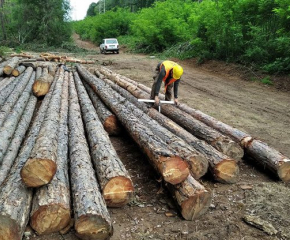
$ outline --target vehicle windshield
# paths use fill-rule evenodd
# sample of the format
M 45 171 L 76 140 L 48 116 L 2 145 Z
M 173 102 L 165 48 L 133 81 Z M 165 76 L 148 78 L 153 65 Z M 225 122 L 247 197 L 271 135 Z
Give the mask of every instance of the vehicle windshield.
M 117 40 L 115 39 L 110 39 L 105 41 L 107 42 L 105 43 L 110 44 L 117 44 Z

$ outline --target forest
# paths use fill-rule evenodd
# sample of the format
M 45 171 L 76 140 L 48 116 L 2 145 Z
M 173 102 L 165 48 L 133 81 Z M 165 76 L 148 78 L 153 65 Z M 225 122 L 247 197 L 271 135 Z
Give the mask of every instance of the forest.
M 144 1 L 132 0 L 102 0 L 92 3 L 88 9 L 86 18 L 80 21 L 71 21 L 70 16 L 70 4 L 68 0 L 35 1 L 31 0 L 0 0 L 0 12 L 1 32 L 0 37 L 1 45 L 13 47 L 29 44 L 39 44 L 43 46 L 54 46 L 72 49 L 71 37 L 73 30 L 85 40 L 89 40 L 98 45 L 103 37 L 115 37 L 119 39 L 120 44 L 131 51 L 152 54 L 161 54 L 165 57 L 173 57 L 181 59 L 196 58 L 200 64 L 207 59 L 215 59 L 247 65 L 271 74 L 284 73 L 290 73 L 290 0 L 205 0 L 201 1 L 183 0 L 148 0 Z

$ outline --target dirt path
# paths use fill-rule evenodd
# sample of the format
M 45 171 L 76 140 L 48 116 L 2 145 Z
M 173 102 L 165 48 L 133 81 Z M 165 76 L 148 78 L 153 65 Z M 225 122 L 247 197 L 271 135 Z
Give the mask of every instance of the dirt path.
M 208 240 L 249 240 L 260 239 L 267 240 L 290 239 L 290 204 L 289 200 L 290 192 L 289 185 L 284 184 L 271 175 L 265 172 L 263 167 L 257 166 L 246 159 L 240 162 L 240 176 L 237 184 L 227 185 L 214 182 L 209 175 L 200 180 L 213 194 L 213 200 L 209 210 L 205 215 L 194 221 L 184 221 L 180 215 L 169 193 L 157 180 L 158 178 L 144 156 L 130 137 L 125 134 L 123 136 L 111 138 L 120 158 L 125 164 L 132 177 L 135 187 L 136 193 L 134 201 L 123 209 L 109 209 L 114 223 L 114 234 L 111 239 L 116 240 L 122 239 L 130 240 L 153 239 L 168 240 L 175 239 Z M 270 145 L 290 157 L 290 93 L 280 91 L 273 87 L 266 86 L 256 82 L 246 81 L 230 66 L 214 62 L 210 65 L 198 67 L 193 61 L 179 61 L 184 68 L 184 75 L 180 85 L 179 100 L 214 117 L 219 120 L 246 132 Z M 118 54 L 99 54 L 87 55 L 86 58 L 97 60 L 97 65 L 110 62 L 107 68 L 149 86 L 152 82 L 153 70 L 159 60 L 152 56 L 130 54 L 122 52 Z M 247 224 L 243 220 L 244 214 L 253 214 L 273 225 L 278 232 L 272 235 Z M 48 238 L 42 237 L 35 237 L 29 239 L 76 239 L 72 230 L 69 234 L 64 236 L 52 235 Z M 98 47 L 78 40 L 78 44 L 92 50 L 98 51 Z M 173 213 L 172 217 L 165 216 L 169 212 Z

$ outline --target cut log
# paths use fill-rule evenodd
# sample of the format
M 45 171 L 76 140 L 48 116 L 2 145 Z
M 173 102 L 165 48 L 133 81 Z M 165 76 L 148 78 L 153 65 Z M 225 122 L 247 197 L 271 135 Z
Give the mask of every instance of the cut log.
M 24 66 L 20 66 L 16 67 L 16 68 L 12 70 L 12 74 L 14 77 L 18 77 L 21 73 L 25 71 L 26 67 Z
M 13 137 L 2 161 L 2 166 L 0 163 L 0 185 L 1 185 L 7 176 L 13 164 L 15 159 L 17 156 L 18 151 L 22 143 L 31 121 L 37 101 L 37 99 L 31 92 L 29 100 L 18 124 L 17 127 L 16 131 L 14 133 Z
M 51 64 L 49 65 L 48 66 L 48 72 L 53 78 L 55 76 L 56 68 L 56 66 Z
M 18 66 L 19 59 L 18 57 L 14 57 L 10 59 L 8 63 L 4 66 L 3 72 L 7 75 L 10 75 L 12 72 L 15 67 L 16 69 L 17 64 Z
M 121 131 L 121 127 L 120 123 L 117 118 L 116 115 L 111 112 L 100 99 L 94 92 L 88 84 L 84 82 L 84 85 L 89 96 L 94 106 L 99 118 L 102 123 L 104 128 L 110 136 L 117 135 L 119 135 Z
M 237 163 L 232 159 L 217 150 L 210 145 L 200 140 L 195 137 L 190 133 L 170 119 L 157 111 L 156 109 L 152 108 L 148 108 L 144 103 L 140 102 L 132 95 L 126 90 L 122 88 L 118 85 L 112 83 L 112 81 L 104 79 L 111 87 L 150 116 L 150 117 L 154 119 L 161 125 L 166 128 L 170 131 L 184 140 L 200 153 L 204 156 L 209 163 L 209 168 L 215 179 L 217 181 L 224 183 L 233 183 L 237 181 L 239 170 Z M 229 165 L 232 167 L 228 169 L 222 166 L 228 166 Z M 198 180 L 198 176 L 195 176 L 191 170 L 192 175 Z
M 114 93 L 110 87 L 106 85 L 103 81 L 97 78 L 80 65 L 77 65 L 77 70 L 83 78 L 93 89 L 107 106 L 113 111 L 131 136 L 141 149 L 147 156 L 153 166 L 166 182 L 173 184 L 177 184 L 185 180 L 189 173 L 188 164 L 174 151 L 168 148 L 167 144 L 164 142 L 146 126 L 133 113 L 123 106 L 127 100 L 116 93 L 112 98 L 112 93 Z
M 197 120 L 188 114 L 182 111 L 176 107 L 172 105 L 168 104 L 163 104 L 161 110 L 162 113 L 171 119 L 191 133 L 195 136 L 205 141 L 226 155 L 234 159 L 241 159 L 244 153 L 240 145 L 235 142 L 228 137 L 223 135 L 219 132 L 209 127 L 205 124 Z M 119 75 L 106 71 L 106 69 L 100 68 L 101 73 L 107 76 L 118 84 L 122 87 L 126 89 L 137 98 L 141 98 L 150 99 L 150 94 L 140 90 L 136 85 L 126 81 L 126 82 L 119 77 Z
M 31 94 L 31 90 L 33 83 L 35 79 L 35 72 L 33 72 L 27 85 L 23 92 L 13 107 L 10 114 L 9 113 L 7 117 L 0 128 L 0 163 L 1 165 L 4 156 L 9 145 L 13 135 L 18 125 L 18 123 L 27 104 L 29 100 Z
M 35 83 L 33 85 L 33 92 L 37 97 L 44 96 L 49 90 L 51 84 L 53 80 L 53 76 L 51 76 L 48 72 L 48 68 L 43 68 L 43 70 L 40 78 L 36 79 Z
M 31 68 L 27 68 L 27 70 L 25 71 L 23 76 L 22 79 L 21 79 L 13 90 L 13 94 L 10 94 L 6 100 L 5 103 L 2 107 L 0 113 L 0 125 L 1 127 L 13 107 L 24 90 L 30 79 L 33 69 Z
M 149 128 L 159 137 L 171 148 L 173 149 L 188 163 L 190 172 L 194 178 L 198 179 L 203 176 L 207 172 L 208 168 L 208 160 L 199 152 L 193 148 L 181 138 L 177 137 L 177 135 L 168 130 L 165 126 L 157 121 L 146 114 L 150 110 L 143 102 L 138 102 L 138 100 L 127 91 L 115 84 L 111 84 L 110 81 L 103 80 L 130 102 L 134 104 L 134 105 L 124 102 L 123 105 L 129 109 L 136 116 Z M 152 111 L 155 111 L 155 115 L 160 116 L 167 118 L 156 110 L 151 108 Z M 161 117 L 159 120 L 163 118 Z
M 28 59 L 33 58 L 33 56 L 26 53 L 21 53 L 17 54 L 12 54 L 9 56 L 14 57 L 28 58 L 30 58 Z
M 0 94 L 0 109 L 2 108 L 5 102 L 12 92 L 17 84 L 18 84 L 20 79 L 21 79 L 23 75 L 20 75 L 20 76 L 16 78 L 14 77 L 10 77 L 9 79 L 9 83 L 1 89 Z
M 34 144 L 44 118 L 45 113 L 47 109 L 50 99 L 51 94 L 49 93 L 44 99 L 36 115 L 26 139 L 11 170 L 9 175 L 6 179 L 1 186 L 0 191 L 0 235 L 2 239 L 17 240 L 22 239 L 23 233 L 28 222 L 30 209 L 32 198 L 32 189 L 25 186 L 22 181 L 20 177 L 20 171 L 29 156 Z
M 193 220 L 198 218 L 205 213 L 208 209 L 211 203 L 212 199 L 212 195 L 210 191 L 206 190 L 204 186 L 202 185 L 191 176 L 187 176 L 189 177 L 183 182 L 177 185 L 173 185 L 167 184 L 168 189 L 169 189 L 177 203 L 180 210 L 181 214 L 185 220 Z
M 36 70 L 36 79 L 39 79 L 41 77 L 42 73 L 42 67 L 37 67 Z
M 2 90 L 3 89 L 8 85 L 12 82 L 11 81 L 15 79 L 14 77 L 7 77 L 3 79 L 2 79 L 0 83 L 0 93 Z
M 68 131 L 67 127 L 68 109 L 68 74 L 66 71 L 63 84 L 60 114 L 60 119 L 58 141 L 57 157 L 56 161 L 57 165 L 57 171 L 52 181 L 48 184 L 37 189 L 34 195 L 33 200 L 32 208 L 30 216 L 30 225 L 39 235 L 57 232 L 61 230 L 67 226 L 71 220 L 70 197 L 70 192 L 68 172 Z
M 63 80 L 64 76 L 64 72 L 63 68 L 59 68 L 59 73 L 56 80 L 56 86 L 53 92 L 51 100 L 46 114 L 45 119 L 41 128 L 35 144 L 29 158 L 23 167 L 21 171 L 21 177 L 26 186 L 31 187 L 39 187 L 48 183 L 51 181 L 56 171 L 56 167 L 57 143 L 58 139 L 59 117 L 59 113 Z
M 72 74 L 70 72 L 69 91 L 69 145 L 70 173 L 72 196 L 74 209 L 75 227 L 77 236 L 83 239 L 107 239 L 113 234 L 113 229 L 111 219 L 104 200 L 100 191 L 92 164 L 89 149 L 85 135 L 77 93 L 75 88 Z
M 278 176 L 282 181 L 286 182 L 290 182 L 290 159 L 288 158 L 278 151 L 269 146 L 265 143 L 259 140 L 254 139 L 250 137 L 243 139 L 242 143 L 244 147 L 246 155 L 250 156 L 253 159 L 259 163 L 259 164 L 268 169 Z
M 102 124 L 86 91 L 80 80 L 78 73 L 74 72 L 74 77 L 81 108 L 82 114 L 84 121 L 92 156 L 92 158 L 95 168 L 103 196 L 108 207 L 122 207 L 132 200 L 134 189 L 132 181 L 125 167 L 119 158 L 111 142 L 107 133 L 104 129 Z

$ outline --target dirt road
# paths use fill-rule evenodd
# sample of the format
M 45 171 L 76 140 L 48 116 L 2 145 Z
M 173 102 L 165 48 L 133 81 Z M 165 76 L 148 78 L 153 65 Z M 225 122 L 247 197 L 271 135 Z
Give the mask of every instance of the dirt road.
M 240 177 L 236 184 L 228 185 L 214 182 L 209 175 L 201 179 L 202 184 L 213 192 L 213 200 L 209 210 L 205 215 L 194 221 L 186 221 L 182 219 L 169 193 L 163 185 L 158 181 L 158 177 L 148 163 L 145 157 L 127 134 L 117 137 L 111 137 L 112 141 L 118 153 L 131 175 L 135 186 L 136 194 L 133 202 L 121 209 L 110 209 L 114 225 L 114 234 L 112 240 L 124 239 L 129 240 L 166 239 L 219 240 L 290 239 L 290 200 L 290 186 L 279 181 L 261 167 L 245 159 L 239 163 L 240 171 Z M 261 140 L 290 157 L 290 92 L 279 90 L 272 86 L 268 86 L 254 81 L 245 80 L 235 66 L 214 62 L 200 66 L 196 65 L 195 61 L 178 61 L 184 68 L 184 75 L 180 85 L 179 100 L 219 120 L 248 133 L 252 136 Z M 153 71 L 159 60 L 153 56 L 138 55 L 121 52 L 120 54 L 99 54 L 96 46 L 86 43 L 85 47 L 97 51 L 84 57 L 97 60 L 97 65 L 109 63 L 106 67 L 120 74 L 151 87 Z M 273 235 L 265 229 L 261 230 L 246 223 L 243 219 L 246 214 L 252 214 L 272 225 L 277 230 Z M 33 237 L 29 239 L 76 239 L 72 230 L 67 236 L 53 235 L 43 237 Z M 169 217 L 164 214 L 170 212 L 173 216 Z M 79 45 L 85 44 L 78 39 Z

